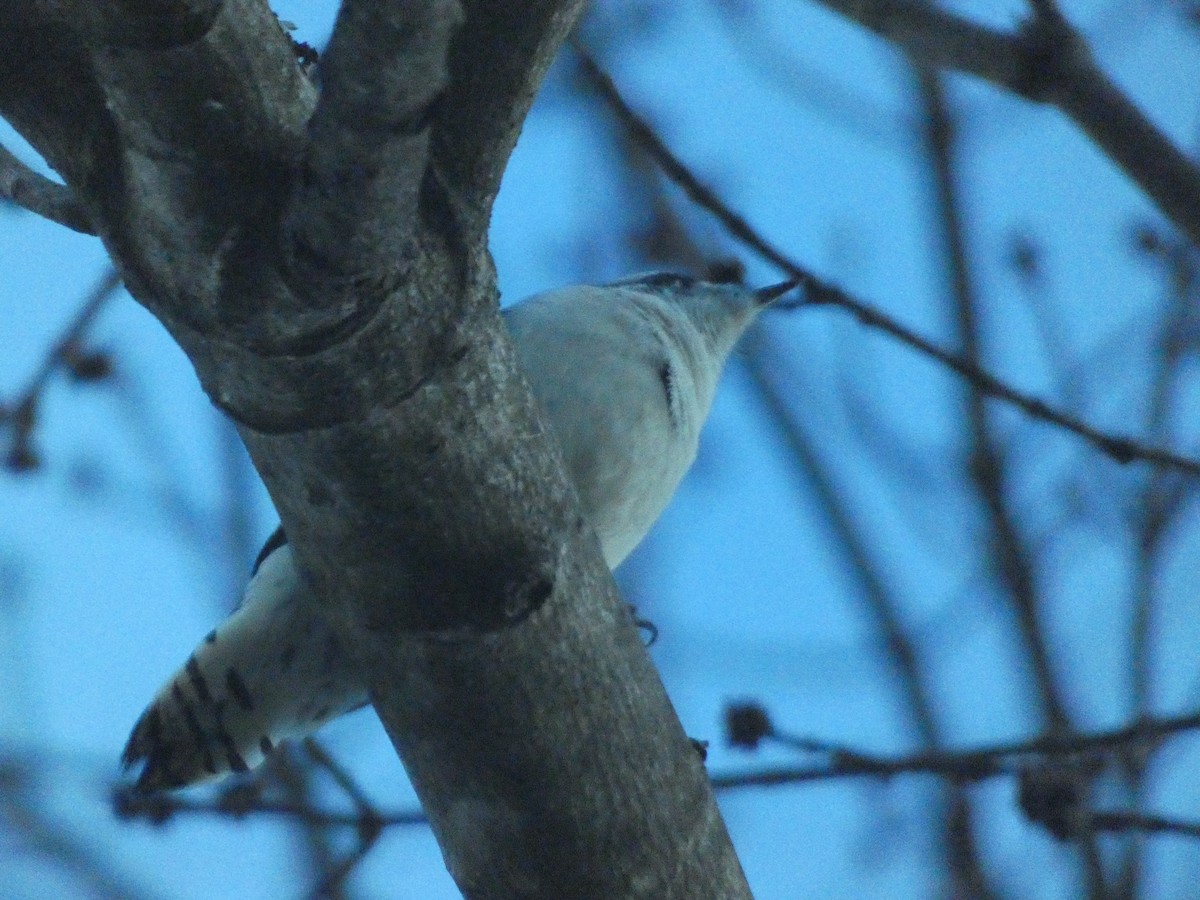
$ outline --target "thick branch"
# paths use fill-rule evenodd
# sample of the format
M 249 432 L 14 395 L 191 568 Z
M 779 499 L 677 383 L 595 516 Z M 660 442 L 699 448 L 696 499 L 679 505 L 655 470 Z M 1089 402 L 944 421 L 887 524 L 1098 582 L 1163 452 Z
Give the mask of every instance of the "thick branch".
M 389 2 L 345 0 L 322 67 L 323 92 L 309 126 L 309 144 L 295 186 L 285 227 L 294 284 L 319 296 L 324 282 L 374 284 L 382 294 L 403 273 L 416 223 L 418 197 L 427 169 L 430 127 L 447 85 L 446 50 L 463 17 L 458 0 L 393 0 Z
M 95 177 L 111 140 L 111 125 L 102 91 L 93 76 L 90 58 L 78 35 L 69 28 L 55 27 L 32 16 L 23 16 L 14 8 L 0 3 L 0 113 L 74 189 L 78 200 L 86 206 L 90 196 L 81 186 Z
M 471 27 L 461 32 L 451 47 L 450 65 L 453 78 L 435 133 L 438 166 L 469 208 L 465 227 L 478 234 L 486 228 L 503 173 L 539 86 L 560 45 L 583 8 L 583 0 L 529 0 L 520 4 L 498 3 L 493 0 L 463 0 Z
M 1034 16 L 1016 33 L 999 32 L 938 8 L 926 0 L 818 0 L 826 6 L 891 41 L 930 66 L 968 72 L 1031 100 L 1053 104 L 1070 118 L 1147 193 L 1163 214 L 1200 246 L 1200 170 L 1099 68 L 1084 40 L 1060 14 L 1054 4 L 1037 2 Z
M 55 182 L 30 169 L 6 148 L 0 146 L 0 194 L 25 209 L 79 232 L 95 235 L 95 230 L 86 211 L 81 207 L 71 189 Z

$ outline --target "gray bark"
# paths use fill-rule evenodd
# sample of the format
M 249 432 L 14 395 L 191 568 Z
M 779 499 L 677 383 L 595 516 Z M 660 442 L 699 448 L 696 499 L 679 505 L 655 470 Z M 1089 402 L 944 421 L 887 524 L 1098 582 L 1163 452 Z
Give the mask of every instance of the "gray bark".
M 324 64 L 320 97 L 296 64 L 288 38 L 261 0 L 126 0 L 110 3 L 16 0 L 0 7 L 0 111 L 63 177 L 111 254 L 132 294 L 159 318 L 191 359 L 206 393 L 235 420 L 322 606 L 362 665 L 378 712 L 407 768 L 459 887 L 467 897 L 736 897 L 749 895 L 702 765 L 684 733 L 605 566 L 500 322 L 486 227 L 501 175 L 542 74 L 581 6 L 581 0 L 532 0 L 518 5 L 472 0 L 346 0 Z

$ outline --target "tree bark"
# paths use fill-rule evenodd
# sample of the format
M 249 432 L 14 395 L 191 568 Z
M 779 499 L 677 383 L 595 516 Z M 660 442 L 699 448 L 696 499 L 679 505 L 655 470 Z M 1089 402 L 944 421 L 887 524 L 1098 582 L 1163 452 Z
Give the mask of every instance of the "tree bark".
M 486 227 L 501 175 L 541 76 L 582 5 L 580 0 L 500 4 L 476 0 L 346 0 L 323 64 L 320 96 L 295 62 L 289 39 L 261 0 L 128 0 L 104 4 L 18 0 L 0 10 L 0 111 L 64 178 L 108 249 L 133 295 L 159 318 L 189 356 L 210 399 L 232 416 L 274 501 L 305 575 L 362 670 L 378 711 L 417 789 L 456 883 L 467 897 L 741 897 L 749 894 L 705 774 L 616 591 L 499 319 Z

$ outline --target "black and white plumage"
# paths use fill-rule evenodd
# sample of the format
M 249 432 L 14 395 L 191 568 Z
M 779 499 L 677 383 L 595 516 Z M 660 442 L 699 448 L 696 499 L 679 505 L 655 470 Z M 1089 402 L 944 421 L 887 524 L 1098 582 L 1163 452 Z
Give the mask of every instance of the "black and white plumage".
M 283 739 L 308 735 L 327 722 L 366 703 L 366 692 L 348 664 L 333 632 L 311 608 L 281 527 L 273 534 L 261 552 L 240 608 L 201 641 L 182 668 L 167 682 L 133 728 L 122 758 L 126 768 L 144 762 L 137 784 L 141 790 L 181 787 L 230 772 L 242 772 L 255 767 Z
M 601 286 L 579 286 L 541 294 L 505 311 L 503 315 L 532 389 L 546 411 L 580 495 L 583 511 L 596 531 L 607 563 L 613 568 L 629 554 L 659 516 L 695 457 L 699 436 L 728 353 L 759 311 L 795 285 L 789 283 L 754 291 L 735 285 L 705 282 L 678 275 L 657 274 Z M 136 785 L 144 790 L 181 787 L 256 766 L 282 739 L 309 734 L 330 720 L 367 702 L 365 689 L 300 578 L 281 528 L 262 550 L 240 608 L 202 641 L 181 669 L 167 682 L 135 725 L 122 758 L 126 767 L 143 766 Z

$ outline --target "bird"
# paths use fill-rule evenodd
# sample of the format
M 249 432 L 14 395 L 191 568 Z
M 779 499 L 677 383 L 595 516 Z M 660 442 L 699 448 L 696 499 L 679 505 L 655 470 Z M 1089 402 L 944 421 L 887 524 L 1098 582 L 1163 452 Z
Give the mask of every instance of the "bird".
M 600 285 L 577 285 L 545 292 L 501 311 L 532 392 L 541 404 L 578 493 L 582 512 L 595 531 L 606 563 L 613 569 L 635 548 L 661 514 L 696 456 L 701 428 L 708 415 L 724 365 L 735 344 L 758 314 L 798 286 L 795 280 L 757 289 L 673 273 L 652 273 Z M 331 720 L 368 703 L 367 690 L 301 576 L 281 525 L 259 552 L 240 606 L 221 625 L 209 632 L 136 721 L 121 758 L 126 770 L 141 767 L 133 789 L 144 792 L 181 788 L 255 768 L 282 740 L 310 735 Z

